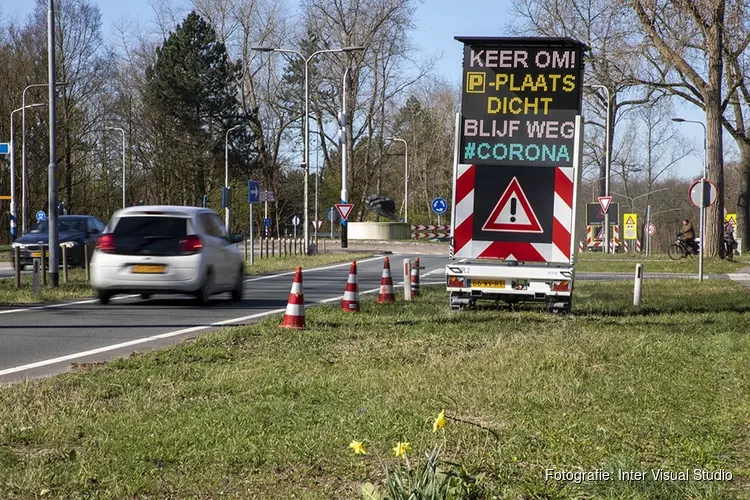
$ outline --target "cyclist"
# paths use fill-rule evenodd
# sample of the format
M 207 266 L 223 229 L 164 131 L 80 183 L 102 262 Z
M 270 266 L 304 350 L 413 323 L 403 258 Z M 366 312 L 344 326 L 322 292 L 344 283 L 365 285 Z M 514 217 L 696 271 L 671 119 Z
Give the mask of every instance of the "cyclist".
M 729 221 L 724 222 L 724 233 L 725 255 L 727 258 L 731 259 L 734 251 L 737 247 L 737 243 L 734 237 L 734 225 Z
M 687 219 L 682 220 L 682 230 L 679 234 L 683 236 L 688 252 L 692 251 L 693 253 L 697 254 L 698 250 L 697 245 L 695 241 L 695 231 L 692 223 Z

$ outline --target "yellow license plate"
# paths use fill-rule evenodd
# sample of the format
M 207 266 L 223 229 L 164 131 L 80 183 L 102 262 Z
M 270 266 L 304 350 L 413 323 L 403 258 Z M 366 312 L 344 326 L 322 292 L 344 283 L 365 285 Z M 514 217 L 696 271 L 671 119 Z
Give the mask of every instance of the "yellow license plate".
M 162 265 L 134 265 L 132 269 L 132 273 L 153 274 L 163 274 L 166 270 L 166 266 Z
M 42 256 L 42 252 L 40 251 L 36 251 L 31 253 L 31 257 L 34 258 L 41 258 Z M 49 252 L 47 251 L 45 251 L 45 258 L 49 257 Z
M 505 281 L 491 280 L 475 280 L 471 279 L 471 288 L 505 288 Z

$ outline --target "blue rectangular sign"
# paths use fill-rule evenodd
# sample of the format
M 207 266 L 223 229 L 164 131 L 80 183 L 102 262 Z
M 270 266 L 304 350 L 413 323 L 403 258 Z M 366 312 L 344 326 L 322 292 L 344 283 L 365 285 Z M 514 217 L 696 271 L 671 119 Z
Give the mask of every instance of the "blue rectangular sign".
M 248 203 L 252 204 L 260 202 L 260 193 L 261 195 L 260 185 L 259 181 L 249 180 L 248 183 Z
M 9 143 L 0 143 L 0 154 L 9 154 L 10 150 L 10 148 Z

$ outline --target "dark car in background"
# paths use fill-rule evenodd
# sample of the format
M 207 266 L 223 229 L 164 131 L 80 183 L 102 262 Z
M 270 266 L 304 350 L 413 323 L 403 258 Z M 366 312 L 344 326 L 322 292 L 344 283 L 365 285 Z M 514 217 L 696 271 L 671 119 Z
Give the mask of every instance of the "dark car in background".
M 95 217 L 84 215 L 62 215 L 58 217 L 59 237 L 59 243 L 69 243 L 66 252 L 68 265 L 83 267 L 86 259 L 90 259 L 95 247 L 96 239 L 104 230 L 105 224 Z M 14 252 L 16 247 L 20 249 L 20 261 L 19 266 L 22 271 L 26 265 L 33 265 L 33 259 L 41 257 L 43 249 L 48 257 L 49 225 L 49 219 L 38 222 L 25 234 L 14 241 L 11 246 L 11 261 L 14 266 Z M 60 250 L 60 260 L 62 255 Z

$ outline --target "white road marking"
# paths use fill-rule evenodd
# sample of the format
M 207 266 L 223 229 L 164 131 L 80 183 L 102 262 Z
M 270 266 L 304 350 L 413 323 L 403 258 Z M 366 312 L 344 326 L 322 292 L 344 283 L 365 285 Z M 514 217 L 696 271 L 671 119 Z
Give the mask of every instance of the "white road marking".
M 245 283 L 250 282 L 274 278 L 277 277 L 293 275 L 296 273 L 296 270 L 287 272 L 253 278 L 245 279 Z M 348 263 L 339 264 L 323 267 L 319 267 L 307 269 L 302 270 L 303 274 L 316 271 L 328 270 L 343 267 L 350 266 L 352 262 L 346 262 Z M 358 264 L 378 260 L 382 260 L 386 256 L 379 256 L 366 259 L 358 260 Z

